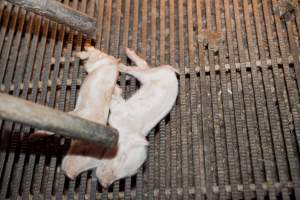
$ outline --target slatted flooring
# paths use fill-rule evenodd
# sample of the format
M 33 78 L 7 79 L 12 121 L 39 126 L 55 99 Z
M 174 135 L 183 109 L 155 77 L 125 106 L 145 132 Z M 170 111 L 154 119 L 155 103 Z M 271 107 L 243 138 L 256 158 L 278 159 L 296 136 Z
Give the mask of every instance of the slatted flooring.
M 45 141 L 35 142 L 28 140 L 28 136 L 33 132 L 34 128 L 7 121 L 1 121 L 0 156 L 0 199 L 181 199 L 300 199 L 300 106 L 299 102 L 300 90 L 300 49 L 299 45 L 300 31 L 300 9 L 297 0 L 118 0 L 62 0 L 63 3 L 97 18 L 97 33 L 94 39 L 87 38 L 80 33 L 14 6 L 3 0 L 0 0 L 0 91 L 64 111 L 73 110 L 80 86 L 86 74 L 79 59 L 74 56 L 76 52 L 81 50 L 84 42 L 90 42 L 105 52 L 120 58 L 124 64 L 128 62 L 125 52 L 125 47 L 130 47 L 154 66 L 167 63 L 179 69 L 180 92 L 176 104 L 170 113 L 148 136 L 150 143 L 147 160 L 136 176 L 115 182 L 109 189 L 103 189 L 98 183 L 93 170 L 82 173 L 74 182 L 65 177 L 60 168 L 61 160 L 68 148 L 69 139 L 51 137 Z M 127 99 L 139 88 L 139 83 L 133 78 L 127 79 L 123 74 L 119 81 Z

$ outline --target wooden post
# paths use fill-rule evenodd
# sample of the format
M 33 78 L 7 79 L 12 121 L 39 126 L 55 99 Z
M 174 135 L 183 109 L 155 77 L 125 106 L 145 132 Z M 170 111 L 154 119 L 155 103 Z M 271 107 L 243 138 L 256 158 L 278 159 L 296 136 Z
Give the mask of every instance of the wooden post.
M 22 7 L 27 10 L 31 11 L 39 15 L 41 15 L 59 23 L 67 25 L 74 29 L 82 32 L 90 36 L 94 36 L 96 29 L 96 19 L 92 18 L 87 15 L 76 10 L 66 6 L 58 1 L 50 0 L 6 0 L 15 5 Z
M 118 135 L 117 130 L 106 127 L 103 125 L 89 121 L 79 117 L 73 116 L 69 114 L 40 105 L 35 103 L 11 96 L 6 94 L 0 93 L 0 118 L 2 118 L 26 124 L 40 129 L 49 131 L 60 134 L 64 136 L 70 137 L 76 139 L 82 139 L 109 147 L 117 144 L 118 139 Z

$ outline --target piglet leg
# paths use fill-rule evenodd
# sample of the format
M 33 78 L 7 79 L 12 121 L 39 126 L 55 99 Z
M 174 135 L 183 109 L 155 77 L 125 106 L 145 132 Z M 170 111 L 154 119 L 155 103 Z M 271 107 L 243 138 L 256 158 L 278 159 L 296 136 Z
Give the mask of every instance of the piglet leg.
M 129 49 L 128 47 L 126 50 L 126 52 L 127 56 L 133 61 L 135 62 L 138 68 L 143 69 L 149 69 L 148 63 L 143 59 L 137 55 L 134 51 Z
M 127 55 L 131 60 L 135 62 L 137 66 L 135 67 L 130 67 L 125 65 L 121 63 L 119 63 L 118 67 L 120 72 L 126 73 L 135 77 L 136 78 L 143 84 L 147 82 L 148 78 L 147 74 L 149 74 L 149 70 L 151 70 L 152 69 L 148 66 L 147 62 L 138 56 L 137 56 L 135 52 L 129 49 L 126 50 Z

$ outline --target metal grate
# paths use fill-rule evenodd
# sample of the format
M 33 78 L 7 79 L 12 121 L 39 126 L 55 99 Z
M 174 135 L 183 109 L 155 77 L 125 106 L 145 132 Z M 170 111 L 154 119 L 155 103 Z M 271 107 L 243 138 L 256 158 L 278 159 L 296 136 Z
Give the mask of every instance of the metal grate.
M 97 47 L 127 62 L 124 50 L 127 46 L 135 50 L 153 66 L 168 63 L 180 69 L 180 94 L 173 110 L 149 135 L 150 144 L 147 161 L 136 176 L 117 182 L 107 190 L 100 187 L 93 171 L 83 173 L 75 181 L 67 180 L 60 169 L 61 158 L 68 148 L 69 140 L 54 138 L 38 143 L 32 143 L 26 139 L 33 129 L 10 121 L 1 121 L 0 156 L 0 199 L 49 199 L 53 197 L 60 199 L 124 199 L 205 199 L 295 199 L 300 198 L 300 107 L 299 103 L 300 81 L 300 50 L 299 46 L 300 28 L 300 12 L 297 0 L 167 0 L 100 0 L 96 7 L 95 0 L 63 0 L 65 4 L 97 17 L 98 26 L 97 39 L 92 41 Z M 73 54 L 82 49 L 83 42 L 89 40 L 81 34 L 73 31 L 68 28 L 27 12 L 4 1 L 0 1 L 0 71 L 1 91 L 45 105 L 66 111 L 74 109 L 77 92 L 85 75 L 81 62 Z M 139 86 L 135 79 L 126 80 L 123 74 L 119 80 L 127 99 Z

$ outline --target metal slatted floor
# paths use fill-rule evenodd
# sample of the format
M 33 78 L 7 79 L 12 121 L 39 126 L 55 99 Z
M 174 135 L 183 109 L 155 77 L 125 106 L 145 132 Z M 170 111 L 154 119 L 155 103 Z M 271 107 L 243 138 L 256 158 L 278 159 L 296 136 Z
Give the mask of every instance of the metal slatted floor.
M 61 160 L 69 145 L 69 139 L 55 138 L 33 143 L 26 138 L 33 132 L 32 128 L 8 121 L 1 121 L 0 156 L 0 199 L 151 199 L 300 199 L 300 107 L 299 103 L 300 81 L 300 49 L 299 45 L 300 29 L 300 9 L 297 0 L 116 0 L 100 0 L 95 7 L 95 0 L 64 0 L 63 3 L 97 18 L 97 38 L 91 40 L 68 28 L 33 14 L 0 0 L 0 71 L 1 91 L 61 110 L 68 111 L 74 108 L 77 94 L 85 74 L 80 60 L 73 56 L 75 52 L 81 50 L 84 42 L 91 41 L 96 47 L 117 57 L 126 63 L 125 46 L 135 50 L 153 66 L 167 63 L 179 68 L 180 95 L 173 110 L 148 136 L 150 143 L 147 161 L 136 176 L 116 182 L 107 190 L 100 187 L 93 171 L 83 173 L 74 181 L 67 179 L 60 169 Z M 127 80 L 123 74 L 119 80 L 127 98 L 139 87 L 135 79 Z

